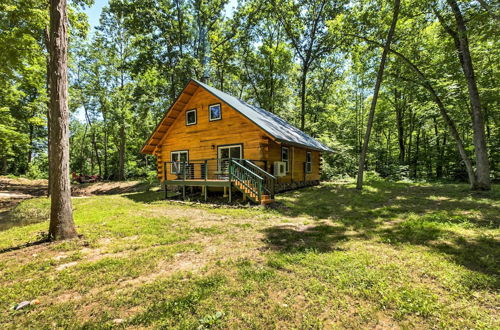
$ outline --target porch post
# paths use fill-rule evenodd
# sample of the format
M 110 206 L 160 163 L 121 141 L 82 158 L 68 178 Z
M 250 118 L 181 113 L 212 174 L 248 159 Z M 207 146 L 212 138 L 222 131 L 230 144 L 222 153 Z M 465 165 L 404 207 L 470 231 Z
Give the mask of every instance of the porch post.
M 165 199 L 168 199 L 167 179 L 167 164 L 168 163 L 164 162 L 163 176 L 164 188 L 164 194 Z
M 183 199 L 185 200 L 186 187 L 185 183 L 186 177 L 186 164 L 185 162 L 181 163 L 183 164 L 183 193 Z

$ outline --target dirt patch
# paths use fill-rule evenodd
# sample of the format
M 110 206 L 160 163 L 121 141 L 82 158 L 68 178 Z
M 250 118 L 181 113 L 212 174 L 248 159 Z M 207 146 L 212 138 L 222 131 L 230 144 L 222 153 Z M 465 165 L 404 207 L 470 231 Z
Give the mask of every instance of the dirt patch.
M 90 183 L 84 184 L 72 185 L 72 196 L 106 195 L 119 194 L 144 191 L 149 188 L 149 185 L 143 182 L 139 181 L 120 181 L 118 182 L 102 182 Z

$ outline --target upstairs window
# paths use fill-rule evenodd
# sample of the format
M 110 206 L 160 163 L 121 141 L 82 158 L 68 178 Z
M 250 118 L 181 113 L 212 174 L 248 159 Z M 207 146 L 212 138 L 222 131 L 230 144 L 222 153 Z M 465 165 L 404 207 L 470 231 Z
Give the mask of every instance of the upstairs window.
M 197 113 L 196 109 L 194 109 L 186 111 L 186 124 L 187 126 L 191 125 L 195 125 L 197 122 Z
M 290 172 L 289 171 L 289 148 L 287 147 L 282 147 L 281 150 L 281 161 L 286 163 L 285 169 L 286 167 L 286 173 Z
M 312 173 L 312 156 L 311 152 L 306 152 L 306 160 L 305 167 L 306 173 Z
M 221 105 L 220 103 L 218 104 L 214 104 L 209 106 L 209 120 L 211 121 L 220 120 L 222 117 L 221 109 Z

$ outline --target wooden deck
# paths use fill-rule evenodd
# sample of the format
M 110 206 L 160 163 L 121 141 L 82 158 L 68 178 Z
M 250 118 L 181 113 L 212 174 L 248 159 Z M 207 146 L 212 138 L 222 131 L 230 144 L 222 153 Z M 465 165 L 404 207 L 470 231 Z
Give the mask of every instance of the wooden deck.
M 244 200 L 248 198 L 257 203 L 264 204 L 268 204 L 274 200 L 274 189 L 276 178 L 250 160 L 242 159 L 229 158 L 227 159 L 216 159 L 179 162 L 164 162 L 163 166 L 165 179 L 171 177 L 171 179 L 164 180 L 165 198 L 167 198 L 168 186 L 173 186 L 180 187 L 182 191 L 182 197 L 186 199 L 186 187 L 201 187 L 202 191 L 202 195 L 207 201 L 207 195 L 208 187 L 220 187 L 224 189 L 224 197 L 228 197 L 230 203 L 232 200 L 232 192 L 233 188 L 242 192 Z
M 164 182 L 168 185 L 187 186 L 202 186 L 223 187 L 227 187 L 231 185 L 229 179 L 213 179 L 209 180 L 199 179 L 188 179 L 184 180 L 180 179 L 175 179 L 177 180 L 167 180 Z

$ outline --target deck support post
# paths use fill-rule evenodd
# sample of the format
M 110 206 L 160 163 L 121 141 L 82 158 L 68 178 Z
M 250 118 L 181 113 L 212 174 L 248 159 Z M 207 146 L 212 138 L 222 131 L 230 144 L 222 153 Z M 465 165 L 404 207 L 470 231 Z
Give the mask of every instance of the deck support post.
M 186 177 L 186 163 L 182 163 L 184 164 L 183 169 L 183 187 L 182 185 L 183 191 L 183 200 L 185 200 L 186 196 L 186 187 L 185 183 Z
M 163 175 L 164 189 L 164 195 L 165 199 L 168 199 L 167 175 L 167 164 L 168 163 L 164 162 L 164 171 Z
M 230 156 L 229 160 L 228 169 L 228 175 L 229 185 L 228 190 L 229 188 L 229 193 L 228 198 L 230 204 L 232 200 L 232 181 L 231 183 L 232 175 L 232 160 Z
M 204 162 L 204 175 L 205 185 L 203 187 L 204 199 L 205 203 L 207 200 L 207 190 L 208 186 L 207 186 L 208 168 L 208 162 L 206 159 Z

